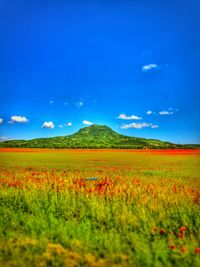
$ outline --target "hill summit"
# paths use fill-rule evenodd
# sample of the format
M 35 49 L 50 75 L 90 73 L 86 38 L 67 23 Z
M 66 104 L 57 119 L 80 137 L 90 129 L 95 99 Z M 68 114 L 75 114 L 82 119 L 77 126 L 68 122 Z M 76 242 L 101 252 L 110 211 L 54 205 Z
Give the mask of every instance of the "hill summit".
M 92 126 L 85 127 L 81 129 L 76 133 L 71 135 L 54 137 L 46 138 L 38 138 L 30 140 L 14 140 L 2 142 L 0 143 L 0 147 L 18 147 L 41 148 L 127 148 L 135 149 L 150 148 L 173 148 L 174 144 L 171 143 L 153 139 L 149 139 L 127 136 L 119 134 L 107 126 L 103 125 L 90 125 Z

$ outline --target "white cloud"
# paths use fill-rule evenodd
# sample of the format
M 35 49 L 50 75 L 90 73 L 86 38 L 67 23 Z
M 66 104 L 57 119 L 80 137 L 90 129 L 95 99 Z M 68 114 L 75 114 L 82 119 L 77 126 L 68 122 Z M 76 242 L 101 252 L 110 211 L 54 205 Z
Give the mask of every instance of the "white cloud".
M 174 113 L 171 111 L 160 111 L 159 114 L 162 115 L 172 115 Z
M 175 114 L 173 113 L 178 111 L 180 110 L 171 107 L 169 108 L 168 109 L 168 110 L 159 111 L 158 113 L 154 112 L 150 110 L 145 113 L 148 115 L 154 114 L 165 115 L 170 115 Z
M 78 109 L 79 108 L 83 107 L 84 104 L 83 101 L 79 101 L 75 103 L 75 105 Z
M 44 128 L 53 129 L 55 126 L 53 122 L 51 121 L 47 122 L 44 122 L 42 126 L 42 128 Z
M 2 124 L 4 120 L 2 119 L 4 118 L 0 118 L 0 126 Z
M 146 72 L 152 70 L 153 69 L 157 69 L 160 67 L 156 64 L 147 64 L 149 65 L 145 65 L 142 67 L 142 71 Z
M 15 116 L 11 116 L 9 123 L 27 123 L 29 120 L 24 116 L 19 116 L 13 115 Z
M 68 122 L 68 123 L 61 124 L 60 123 L 59 128 L 67 127 L 71 127 L 72 126 L 72 122 Z
M 92 125 L 93 123 L 89 121 L 85 120 L 83 120 L 82 123 L 86 125 Z
M 54 103 L 53 99 L 52 101 L 51 99 L 49 102 L 50 105 L 53 105 Z
M 136 123 L 124 124 L 120 127 L 123 129 L 127 129 L 131 128 L 140 129 L 148 127 L 153 128 L 158 128 L 158 125 L 155 125 L 151 123 L 147 123 L 143 122 L 144 123 Z
M 143 118 L 133 115 L 128 116 L 125 114 L 121 114 L 116 118 L 124 120 L 139 120 Z
M 154 113 L 150 110 L 145 113 L 148 115 L 150 115 Z

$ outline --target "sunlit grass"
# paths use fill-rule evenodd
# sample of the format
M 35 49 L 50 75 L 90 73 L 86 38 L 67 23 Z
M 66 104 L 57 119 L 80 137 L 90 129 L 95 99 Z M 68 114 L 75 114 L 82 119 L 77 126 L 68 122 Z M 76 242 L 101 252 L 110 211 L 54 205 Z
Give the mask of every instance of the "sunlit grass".
M 44 151 L 34 150 L 30 152 L 1 152 L 0 157 L 1 168 L 0 191 L 0 257 L 2 266 L 163 266 L 200 266 L 200 238 L 199 234 L 200 224 L 199 193 L 200 186 L 199 177 L 199 153 L 161 153 L 149 151 L 145 152 L 115 151 Z M 97 177 L 98 181 L 85 181 L 85 177 Z

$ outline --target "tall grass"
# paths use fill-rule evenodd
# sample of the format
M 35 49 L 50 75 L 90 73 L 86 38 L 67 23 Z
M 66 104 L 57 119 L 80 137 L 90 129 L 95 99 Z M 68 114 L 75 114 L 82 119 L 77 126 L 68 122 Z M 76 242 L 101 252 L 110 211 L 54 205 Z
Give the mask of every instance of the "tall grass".
M 1 153 L 0 218 L 0 257 L 2 266 L 122 266 L 200 266 L 199 247 L 200 212 L 198 200 L 199 194 L 199 160 L 198 155 L 159 155 L 154 152 L 150 153 L 110 152 L 86 152 L 78 153 L 57 151 L 59 152 L 9 153 Z M 84 177 L 99 177 L 97 181 L 85 181 Z

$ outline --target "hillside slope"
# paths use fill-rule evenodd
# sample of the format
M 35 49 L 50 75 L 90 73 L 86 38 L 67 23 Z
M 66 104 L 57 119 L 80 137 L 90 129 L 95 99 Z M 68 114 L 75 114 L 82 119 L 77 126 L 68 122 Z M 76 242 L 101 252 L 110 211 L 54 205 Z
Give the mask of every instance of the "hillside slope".
M 106 126 L 94 125 L 80 129 L 77 133 L 71 135 L 55 137 L 45 138 L 38 138 L 30 140 L 14 140 L 2 142 L 0 143 L 0 147 L 18 147 L 41 148 L 173 148 L 175 145 L 169 142 L 165 142 L 158 140 L 133 137 L 121 135 L 114 131 L 110 128 Z

